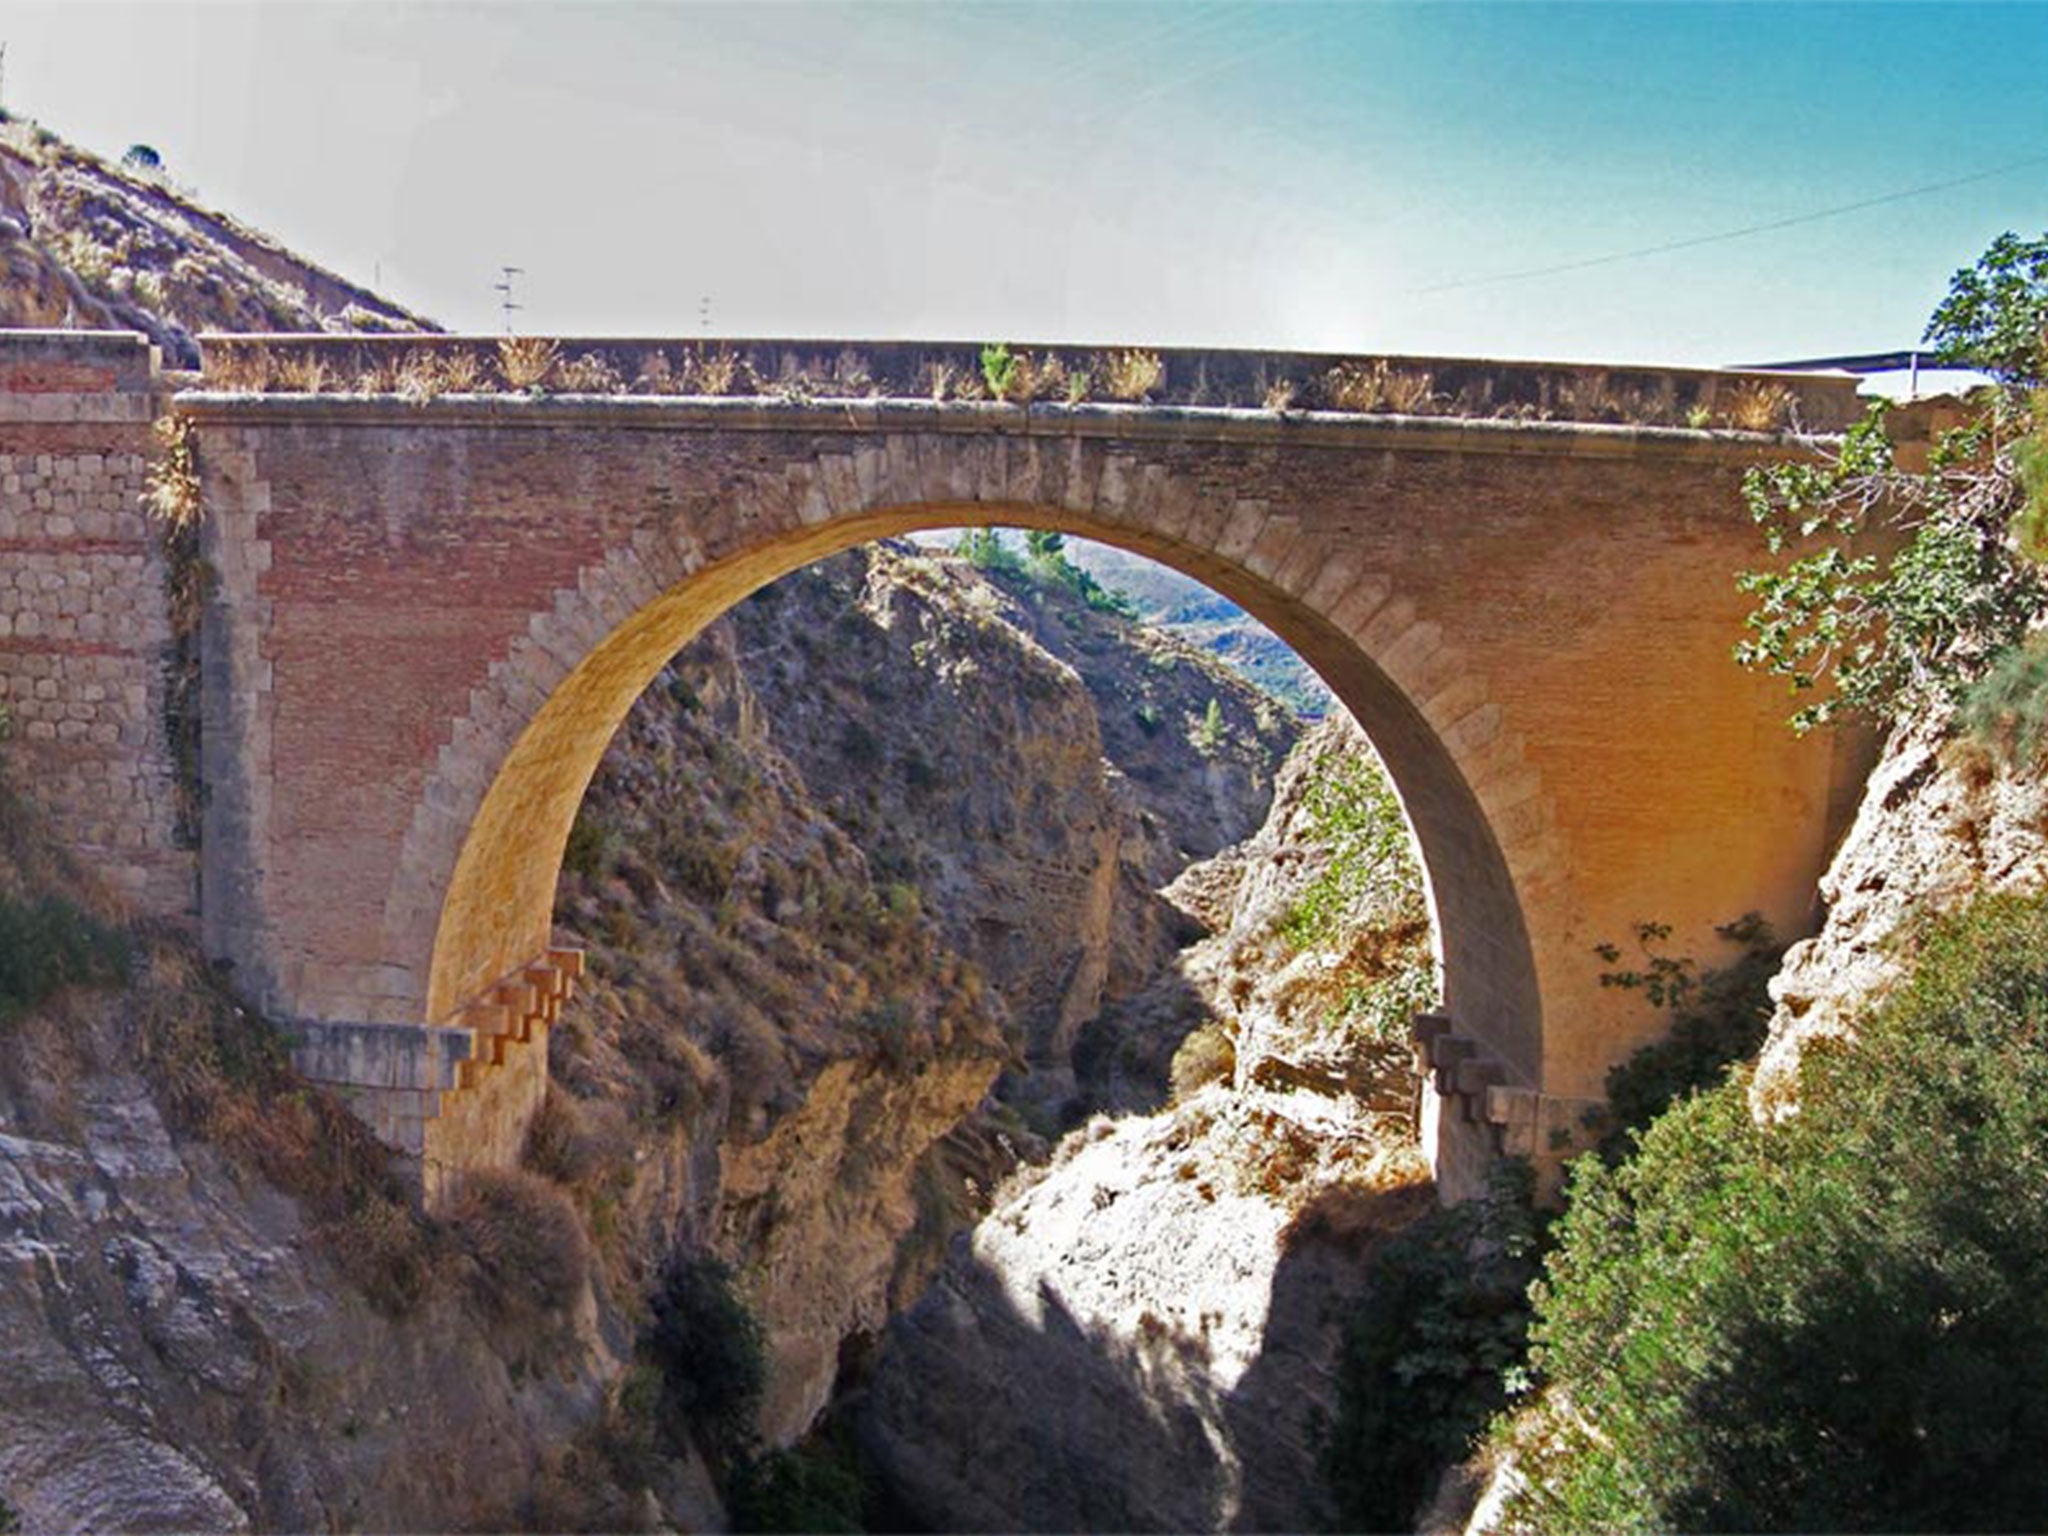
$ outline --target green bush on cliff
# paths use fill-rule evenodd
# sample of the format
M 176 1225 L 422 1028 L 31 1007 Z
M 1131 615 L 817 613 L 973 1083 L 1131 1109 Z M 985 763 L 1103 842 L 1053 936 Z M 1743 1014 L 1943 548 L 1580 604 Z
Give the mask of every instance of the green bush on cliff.
M 111 985 L 125 981 L 128 970 L 128 945 L 124 935 L 63 898 L 50 894 L 24 899 L 0 894 L 0 1022 L 27 1010 L 64 986 L 82 984 Z
M 852 1455 L 828 1440 L 821 1444 L 771 1451 L 745 1462 L 735 1473 L 727 1492 L 734 1531 L 745 1533 L 850 1533 L 854 1536 L 865 1530 L 862 1513 L 868 1490 Z
M 1535 1275 L 1541 1233 L 1527 1164 L 1502 1163 L 1484 1197 L 1433 1211 L 1386 1241 L 1371 1259 L 1365 1303 L 1349 1331 L 1338 1367 L 1338 1410 L 1323 1449 L 1323 1468 L 1345 1530 L 1406 1530 L 1444 1469 L 1462 1457 L 1519 1383 L 1530 1314 L 1527 1291 Z
M 1996 895 L 1925 929 L 1912 978 L 1864 1021 L 1856 1043 L 1822 1042 L 1808 1049 L 1796 1117 L 1767 1128 L 1753 1122 L 1741 1078 L 1682 1103 L 1651 1125 L 1634 1156 L 1614 1169 L 1583 1159 L 1536 1302 L 1535 1358 L 1550 1388 L 1534 1418 L 1497 1435 L 1519 1447 L 1530 1484 L 1512 1517 L 1539 1529 L 2034 1529 L 2048 1498 L 2048 1212 L 2048 900 Z
M 760 1324 L 737 1291 L 729 1267 L 707 1254 L 673 1260 L 652 1303 L 652 1320 L 643 1341 L 644 1352 L 660 1374 L 660 1412 L 664 1421 L 678 1428 L 687 1423 L 700 1434 L 710 1450 L 727 1457 L 737 1456 L 750 1443 L 766 1380 L 765 1342 Z
M 1361 911 L 1371 911 L 1377 921 L 1389 924 L 1424 912 L 1422 878 L 1405 819 L 1390 779 L 1374 757 L 1331 753 L 1320 760 L 1305 797 L 1309 839 L 1327 855 L 1322 870 L 1307 884 L 1281 923 L 1284 936 L 1299 949 L 1333 945 Z

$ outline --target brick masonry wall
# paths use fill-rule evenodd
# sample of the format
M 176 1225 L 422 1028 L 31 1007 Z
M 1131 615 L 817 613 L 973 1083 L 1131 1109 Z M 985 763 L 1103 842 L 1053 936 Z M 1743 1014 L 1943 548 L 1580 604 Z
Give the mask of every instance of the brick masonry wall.
M 55 839 L 144 917 L 180 917 L 195 910 L 195 860 L 179 843 L 174 775 L 164 722 L 165 664 L 171 641 L 162 546 L 139 505 L 158 390 L 154 352 L 138 335 L 17 331 L 0 335 L 0 699 L 10 720 L 10 739 L 1 747 L 16 785 L 29 793 Z
M 1713 959 L 1713 925 L 1758 908 L 1789 938 L 1810 927 L 1815 885 L 1864 745 L 1791 739 L 1781 692 L 1728 659 L 1746 605 L 1731 577 L 1759 553 L 1735 485 L 1758 454 L 1801 449 L 1703 432 L 1499 421 L 1294 417 L 1254 411 L 636 399 L 301 397 L 190 392 L 178 404 L 197 423 L 214 587 L 206 634 L 206 945 L 278 1017 L 405 1030 L 452 1026 L 546 947 L 559 854 L 592 767 L 632 700 L 678 645 L 757 584 L 851 543 L 919 528 L 978 522 L 1063 528 L 1162 558 L 1250 608 L 1315 665 L 1364 726 L 1395 776 L 1429 867 L 1455 1041 L 1442 1054 L 1446 1176 L 1513 1137 L 1541 1142 L 1661 1020 L 1639 1000 L 1600 986 L 1596 946 L 1649 919 L 1672 925 L 1674 951 Z M 418 1127 L 425 1163 L 453 1166 L 510 1140 L 529 1090 L 512 1050 L 499 1084 Z

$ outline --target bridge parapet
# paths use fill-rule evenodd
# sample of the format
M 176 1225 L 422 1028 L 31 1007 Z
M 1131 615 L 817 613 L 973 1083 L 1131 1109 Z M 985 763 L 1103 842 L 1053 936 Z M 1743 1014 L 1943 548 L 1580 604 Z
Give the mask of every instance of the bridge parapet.
M 413 400 L 489 393 L 823 400 L 983 400 L 1032 409 L 1106 403 L 1492 420 L 1581 422 L 1723 431 L 1828 433 L 1841 430 L 1861 413 L 1852 376 L 1413 356 L 1019 343 L 985 366 L 983 347 L 971 343 L 749 338 L 507 338 L 437 335 L 203 337 L 203 388 L 229 392 L 399 395 Z

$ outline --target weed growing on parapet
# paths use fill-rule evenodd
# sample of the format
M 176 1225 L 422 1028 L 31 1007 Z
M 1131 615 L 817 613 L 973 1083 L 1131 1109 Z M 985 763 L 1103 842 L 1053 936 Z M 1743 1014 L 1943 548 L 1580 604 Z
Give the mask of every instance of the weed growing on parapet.
M 1012 354 L 1006 344 L 998 343 L 984 346 L 980 353 L 980 368 L 983 381 L 991 397 L 998 400 L 1008 399 L 1016 382 L 1019 365 L 1017 357 Z
M 483 362 L 476 353 L 466 348 L 441 354 L 437 360 L 441 376 L 441 387 L 445 392 L 453 394 L 467 394 L 477 392 L 484 381 Z
M 307 394 L 323 393 L 330 381 L 330 373 L 326 362 L 320 357 L 307 353 L 286 355 L 278 364 L 277 381 L 285 391 Z
M 544 388 L 559 361 L 559 349 L 555 340 L 539 337 L 505 337 L 497 343 L 499 371 L 508 386 L 517 390 Z
M 273 359 L 268 348 L 262 344 L 242 343 L 211 346 L 204 351 L 202 362 L 202 380 L 210 388 L 237 393 L 261 393 L 270 386 L 273 376 Z
M 693 366 L 698 392 L 710 396 L 723 396 L 729 394 L 739 373 L 740 358 L 728 348 L 720 348 L 717 352 L 708 354 L 693 354 Z
M 1107 353 L 1100 361 L 1099 370 L 1105 391 L 1115 400 L 1141 403 L 1164 386 L 1165 363 L 1157 352 L 1138 349 L 1122 349 Z
M 1797 396 L 1789 386 L 1773 381 L 1745 380 L 1735 386 L 1728 399 L 1726 414 L 1729 424 L 1739 430 L 1762 432 L 1777 431 L 1790 425 Z
M 559 387 L 566 392 L 580 394 L 610 394 L 623 392 L 625 384 L 617 370 L 606 360 L 593 352 L 586 352 L 560 365 L 557 374 Z
M 1433 375 L 1425 371 L 1394 368 L 1386 359 L 1377 359 L 1370 363 L 1356 362 L 1339 364 L 1325 374 L 1324 391 L 1331 406 L 1338 410 L 1366 413 L 1388 412 L 1411 414 L 1422 412 L 1435 401 Z

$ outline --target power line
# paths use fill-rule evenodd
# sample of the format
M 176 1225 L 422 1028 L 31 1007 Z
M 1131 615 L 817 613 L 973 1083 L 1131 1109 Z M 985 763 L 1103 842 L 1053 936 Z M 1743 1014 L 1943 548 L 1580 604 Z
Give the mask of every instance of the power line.
M 1411 290 L 1416 295 L 1440 293 L 1570 273 L 1772 232 L 1960 187 L 2048 163 L 2048 154 L 2040 154 L 1990 169 L 1816 211 L 1735 229 L 1549 266 L 1435 284 Z

